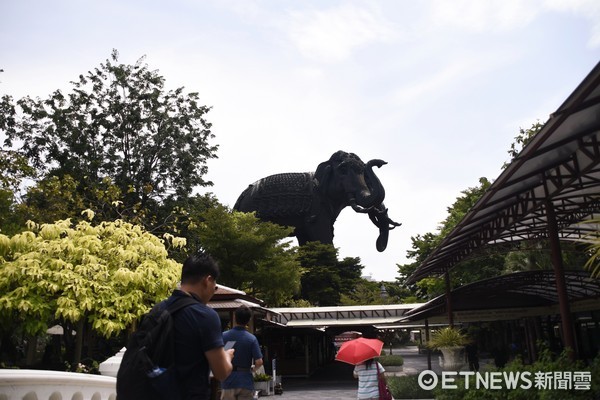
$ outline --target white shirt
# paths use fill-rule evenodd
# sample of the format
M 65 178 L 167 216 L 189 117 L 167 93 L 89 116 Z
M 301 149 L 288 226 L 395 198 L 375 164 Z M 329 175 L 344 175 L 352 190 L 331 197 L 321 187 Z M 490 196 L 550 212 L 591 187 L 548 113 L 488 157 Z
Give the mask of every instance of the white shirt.
M 369 369 L 366 368 L 366 364 L 362 363 L 355 366 L 354 371 L 355 376 L 358 376 L 358 399 L 379 398 L 378 377 L 378 373 L 377 366 L 379 366 L 379 372 L 382 373 L 386 370 L 378 362 L 374 361 L 371 364 Z

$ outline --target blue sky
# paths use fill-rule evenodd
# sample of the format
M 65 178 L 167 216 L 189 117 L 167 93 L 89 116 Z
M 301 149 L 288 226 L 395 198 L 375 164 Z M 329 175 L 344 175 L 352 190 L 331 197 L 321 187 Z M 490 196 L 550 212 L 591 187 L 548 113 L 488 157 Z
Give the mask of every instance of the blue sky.
M 209 177 L 215 184 L 210 190 L 225 204 L 232 206 L 246 185 L 273 173 L 312 171 L 338 149 L 353 152 L 366 161 L 377 157 L 390 163 L 376 172 L 386 188 L 386 203 L 391 218 L 404 224 L 391 232 L 387 251 L 379 254 L 375 248 L 377 230 L 366 217 L 346 208 L 336 222 L 334 243 L 342 256 L 361 257 L 366 273 L 379 280 L 393 280 L 397 274 L 396 263 L 405 264 L 411 236 L 434 231 L 461 190 L 478 185 L 479 176 L 496 179 L 519 127 L 527 128 L 537 120 L 546 121 L 600 59 L 600 2 L 596 0 L 314 1 L 206 1 L 184 0 L 158 1 L 82 1 L 0 0 L 0 83 L 0 94 L 45 96 L 107 59 L 113 48 L 119 50 L 121 62 L 132 63 L 145 54 L 148 65 L 165 77 L 168 88 L 185 87 L 187 91 L 198 91 L 203 102 L 213 107 L 207 116 L 219 146 L 219 159 L 209 162 Z

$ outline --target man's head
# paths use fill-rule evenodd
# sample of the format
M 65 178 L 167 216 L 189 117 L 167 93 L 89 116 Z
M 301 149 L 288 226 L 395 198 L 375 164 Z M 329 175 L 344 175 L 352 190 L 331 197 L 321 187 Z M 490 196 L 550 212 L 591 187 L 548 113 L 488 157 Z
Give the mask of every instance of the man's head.
M 192 255 L 185 260 L 183 264 L 181 276 L 181 286 L 182 290 L 189 291 L 196 294 L 206 303 L 211 299 L 217 289 L 216 280 L 220 274 L 218 264 L 211 256 L 203 252 L 199 252 Z
M 241 325 L 244 326 L 248 324 L 252 316 L 252 312 L 250 308 L 249 307 L 245 305 L 241 305 L 236 309 L 235 314 L 235 320 L 237 325 Z

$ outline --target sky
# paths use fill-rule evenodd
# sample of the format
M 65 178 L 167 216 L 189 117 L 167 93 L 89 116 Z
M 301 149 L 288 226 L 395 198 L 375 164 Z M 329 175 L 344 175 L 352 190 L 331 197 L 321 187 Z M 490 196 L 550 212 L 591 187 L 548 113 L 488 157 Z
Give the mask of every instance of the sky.
M 232 207 L 240 193 L 252 182 L 275 173 L 312 171 L 339 149 L 357 154 L 362 160 L 383 159 L 389 163 L 376 171 L 385 188 L 389 217 L 403 225 L 391 231 L 387 249 L 380 254 L 374 247 L 379 232 L 366 216 L 346 207 L 335 224 L 334 244 L 341 257 L 360 257 L 365 273 L 376 280 L 394 280 L 398 274 L 397 265 L 412 262 L 405 257 L 415 235 L 435 232 L 461 191 L 478 185 L 479 178 L 497 179 L 519 128 L 527 128 L 537 121 L 545 122 L 600 60 L 600 0 L 408 0 L 372 1 L 126 0 L 0 0 L 0 95 L 47 97 L 53 90 L 70 88 L 69 82 L 105 61 L 116 48 L 123 63 L 135 63 L 140 57 L 166 79 L 167 90 L 183 86 L 187 92 L 198 92 L 203 103 L 212 109 L 205 117 L 212 125 L 218 158 L 210 161 L 208 177 L 215 185 L 198 193 L 211 192 L 223 203 Z

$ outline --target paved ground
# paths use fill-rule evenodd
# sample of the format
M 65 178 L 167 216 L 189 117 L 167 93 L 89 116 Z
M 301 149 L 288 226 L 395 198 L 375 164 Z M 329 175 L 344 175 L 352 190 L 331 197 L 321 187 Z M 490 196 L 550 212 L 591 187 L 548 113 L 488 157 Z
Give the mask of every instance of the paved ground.
M 310 378 L 284 378 L 282 384 L 284 392 L 282 395 L 268 396 L 275 400 L 339 400 L 356 399 L 356 392 L 357 382 L 352 376 L 353 366 L 338 362 L 334 362 L 316 373 Z M 426 354 L 418 354 L 417 347 L 405 347 L 407 348 L 394 349 L 392 354 L 399 354 L 403 356 L 404 360 L 404 375 L 416 375 L 422 371 L 428 369 L 427 358 Z M 438 373 L 442 373 L 437 361 L 437 357 L 432 357 L 432 369 Z

